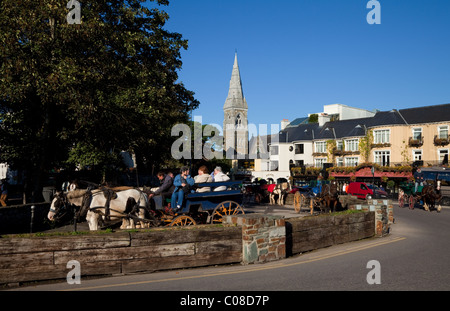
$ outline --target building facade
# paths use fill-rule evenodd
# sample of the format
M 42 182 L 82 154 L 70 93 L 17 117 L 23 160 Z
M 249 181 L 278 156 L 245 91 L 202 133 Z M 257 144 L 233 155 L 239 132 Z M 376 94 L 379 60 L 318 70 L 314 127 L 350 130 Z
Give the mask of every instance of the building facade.
M 311 167 L 322 169 L 324 165 L 336 167 L 355 167 L 362 164 L 376 164 L 381 167 L 400 167 L 409 166 L 413 164 L 426 166 L 447 165 L 450 148 L 450 104 L 445 105 L 427 106 L 415 108 L 386 111 L 377 111 L 373 116 L 347 119 L 334 116 L 334 121 L 320 121 L 312 124 L 304 123 L 289 125 L 279 133 L 279 139 L 269 144 L 269 158 L 268 171 L 263 173 L 258 172 L 257 176 L 263 178 L 267 177 L 275 179 L 281 177 L 291 176 L 293 169 L 299 170 Z

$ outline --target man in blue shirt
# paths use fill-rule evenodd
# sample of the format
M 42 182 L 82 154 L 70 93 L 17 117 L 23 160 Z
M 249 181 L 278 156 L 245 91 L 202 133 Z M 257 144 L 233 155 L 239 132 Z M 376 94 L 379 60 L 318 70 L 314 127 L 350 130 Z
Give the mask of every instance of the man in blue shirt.
M 180 173 L 175 178 L 173 184 L 175 188 L 171 198 L 171 207 L 176 211 L 181 210 L 185 193 L 189 193 L 190 187 L 194 186 L 195 182 L 193 178 L 189 174 L 189 167 L 184 166 L 180 169 Z

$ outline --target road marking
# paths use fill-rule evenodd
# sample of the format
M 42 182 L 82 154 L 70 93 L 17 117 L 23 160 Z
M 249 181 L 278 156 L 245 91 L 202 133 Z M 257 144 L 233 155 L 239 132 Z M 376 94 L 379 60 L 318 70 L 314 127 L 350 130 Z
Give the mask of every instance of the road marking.
M 394 243 L 405 240 L 405 237 L 397 237 L 384 241 L 377 241 L 374 243 L 349 248 L 329 254 L 313 256 L 308 259 L 298 262 L 288 263 L 281 261 L 274 263 L 269 263 L 263 266 L 257 267 L 252 267 L 246 266 L 242 269 L 198 275 L 190 276 L 183 276 L 163 279 L 134 282 L 128 282 L 115 284 L 73 288 L 61 290 L 62 291 L 77 291 L 101 289 L 125 286 L 131 286 L 164 282 L 176 281 L 212 277 L 237 274 L 255 272 L 290 267 L 319 261 L 331 258 L 353 253 L 364 250 L 380 246 Z

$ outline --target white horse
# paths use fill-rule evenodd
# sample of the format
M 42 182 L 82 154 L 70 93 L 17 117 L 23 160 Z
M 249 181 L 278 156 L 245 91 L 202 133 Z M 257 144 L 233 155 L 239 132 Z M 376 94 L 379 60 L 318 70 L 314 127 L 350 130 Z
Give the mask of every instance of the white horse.
M 132 209 L 136 207 L 138 209 L 137 216 L 141 219 L 145 219 L 145 212 L 148 205 L 148 200 L 146 195 L 141 191 L 137 189 L 129 189 L 117 192 L 111 189 L 105 192 L 98 189 L 95 194 L 93 193 L 86 219 L 91 231 L 99 230 L 99 222 L 105 220 L 122 219 L 122 224 L 120 229 L 127 229 L 136 228 L 136 222 L 128 216 L 133 212 Z M 142 228 L 146 224 L 142 221 L 137 221 L 137 225 Z
M 57 191 L 51 203 L 50 209 L 47 218 L 52 221 L 61 216 L 61 213 L 65 213 L 69 212 L 70 204 L 81 208 L 80 211 L 80 215 L 84 216 L 87 208 L 88 203 L 91 193 L 85 189 L 80 190 L 76 190 L 68 192 Z
M 276 204 L 275 199 L 276 196 L 278 196 L 278 200 L 277 201 L 278 205 L 284 205 L 284 199 L 287 194 L 291 189 L 290 183 L 288 182 L 282 182 L 284 183 L 277 184 L 274 186 L 270 185 L 273 187 L 268 188 L 269 194 L 270 204 L 272 204 L 272 205 Z

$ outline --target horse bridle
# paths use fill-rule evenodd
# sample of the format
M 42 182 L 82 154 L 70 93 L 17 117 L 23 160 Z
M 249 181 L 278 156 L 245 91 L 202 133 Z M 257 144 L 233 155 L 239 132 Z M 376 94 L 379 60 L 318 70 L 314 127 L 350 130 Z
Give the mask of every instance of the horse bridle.
M 56 208 L 50 208 L 50 212 L 51 212 L 55 213 L 54 220 L 58 220 L 63 218 L 69 211 L 68 204 L 69 206 L 69 204 L 66 193 L 57 193 L 56 196 L 57 199 L 53 205 Z M 62 214 L 61 213 L 60 215 L 61 211 L 65 211 Z

